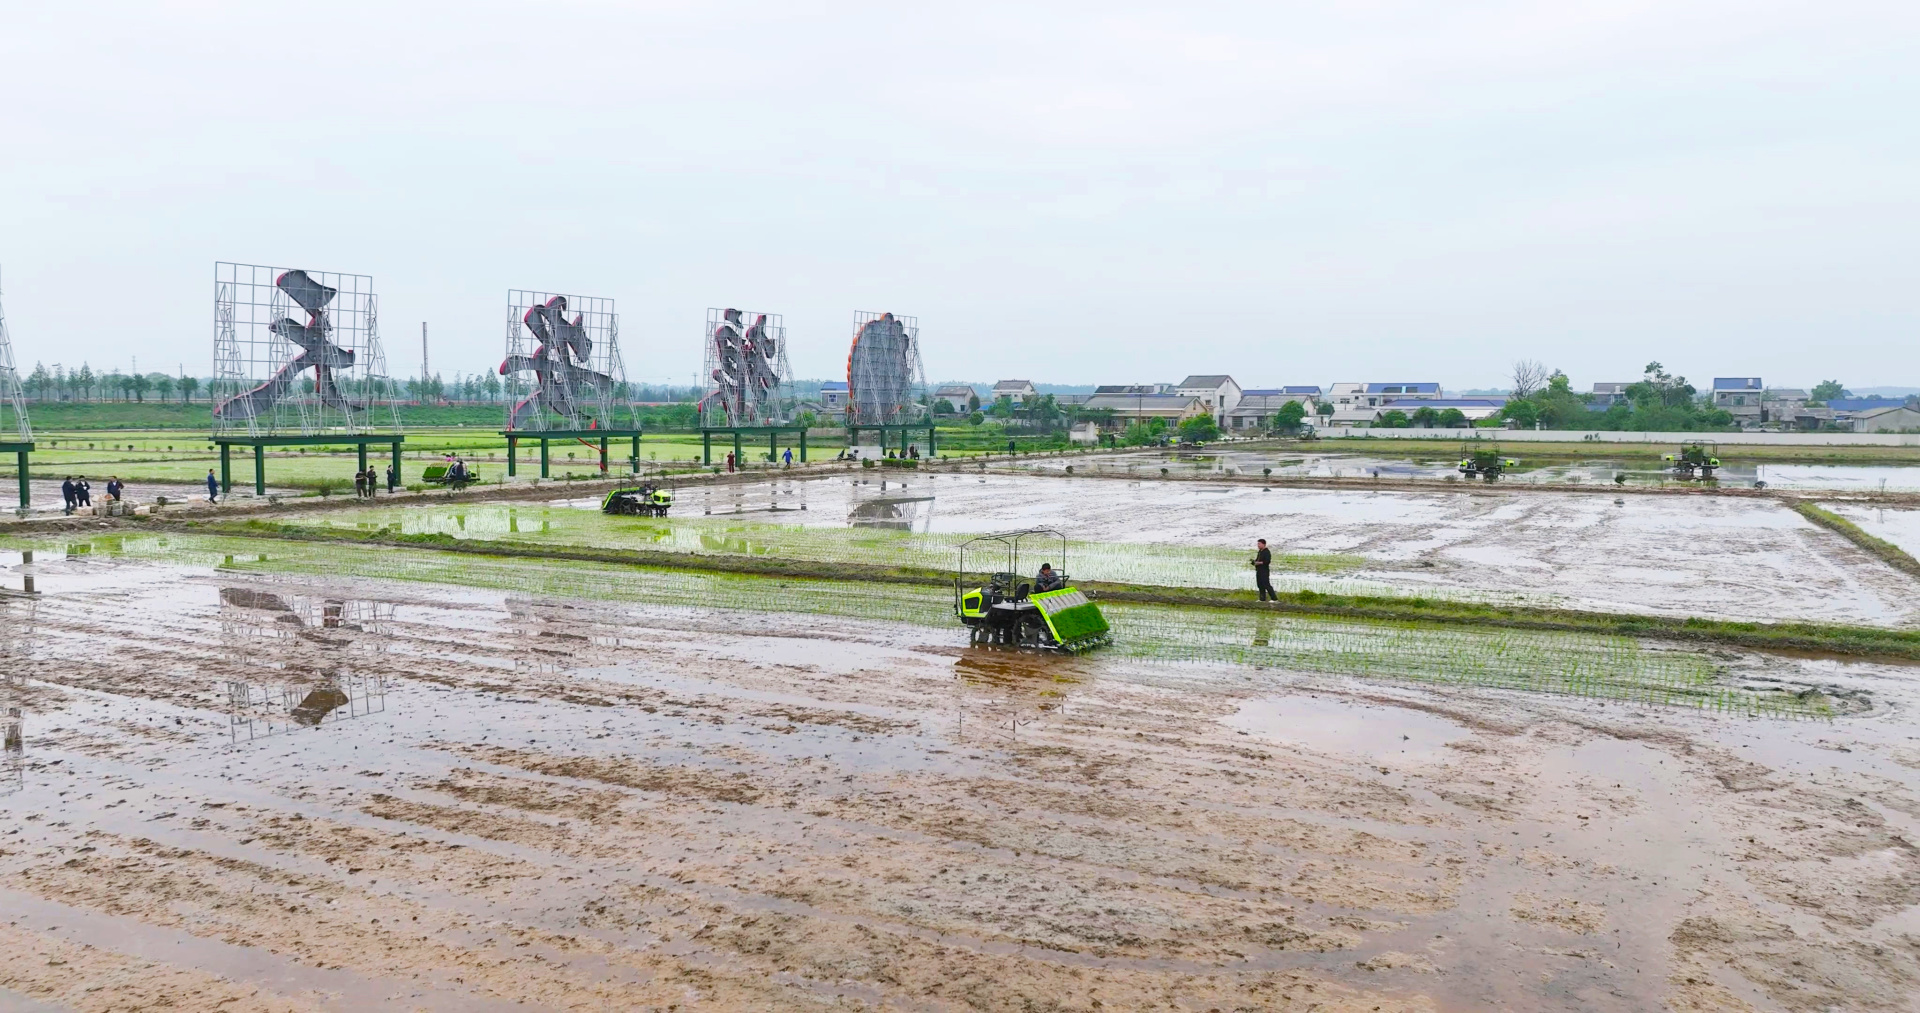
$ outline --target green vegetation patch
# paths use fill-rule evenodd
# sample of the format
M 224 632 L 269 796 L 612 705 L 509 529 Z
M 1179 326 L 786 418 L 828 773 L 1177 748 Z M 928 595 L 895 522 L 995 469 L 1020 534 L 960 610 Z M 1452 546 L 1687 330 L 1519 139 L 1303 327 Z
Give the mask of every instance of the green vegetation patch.
M 1726 686 L 1712 662 L 1695 652 L 1658 649 L 1633 636 L 1451 627 L 1427 622 L 1380 621 L 1178 605 L 1108 604 L 1095 609 L 1112 628 L 1110 655 L 1152 664 L 1199 662 L 1425 683 L 1485 686 L 1778 716 L 1824 716 L 1830 704 L 1816 694 L 1759 691 Z M 239 573 L 288 574 L 319 578 L 361 578 L 528 595 L 625 602 L 657 608 L 726 611 L 739 631 L 753 632 L 757 616 L 804 614 L 916 624 L 964 636 L 952 614 L 951 588 L 854 580 L 820 580 L 643 568 L 631 565 L 446 554 L 430 550 L 176 534 L 119 534 L 61 544 L 2 540 L 18 547 L 139 559 Z M 1070 640 L 1093 628 L 1071 618 L 1059 633 Z

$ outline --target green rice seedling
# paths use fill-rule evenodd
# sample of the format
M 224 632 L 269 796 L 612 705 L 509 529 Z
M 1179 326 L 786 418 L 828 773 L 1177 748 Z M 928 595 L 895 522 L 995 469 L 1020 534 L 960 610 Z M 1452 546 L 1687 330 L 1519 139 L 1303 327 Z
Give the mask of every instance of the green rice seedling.
M 1157 664 L 1204 663 L 1387 680 L 1575 695 L 1754 715 L 1821 716 L 1830 712 L 1824 699 L 1727 687 L 1713 664 L 1696 652 L 1662 649 L 1625 636 L 1351 620 L 1161 605 L 1107 604 L 1115 644 L 1101 655 Z M 424 550 L 195 535 L 116 535 L 78 542 L 68 550 L 225 570 L 337 578 L 363 578 L 679 608 L 728 610 L 740 614 L 803 613 L 921 625 L 963 636 L 951 616 L 952 593 L 938 587 L 665 570 L 626 565 L 500 557 L 457 556 Z

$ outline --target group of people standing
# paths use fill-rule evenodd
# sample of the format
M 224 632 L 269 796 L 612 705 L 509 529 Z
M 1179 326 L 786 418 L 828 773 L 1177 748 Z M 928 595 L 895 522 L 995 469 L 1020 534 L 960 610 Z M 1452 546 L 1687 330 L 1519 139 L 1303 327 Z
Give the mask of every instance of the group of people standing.
M 355 486 L 357 498 L 373 498 L 377 491 L 380 478 L 378 470 L 371 466 L 363 470 L 357 470 L 355 474 Z M 387 492 L 392 493 L 397 483 L 397 475 L 390 466 L 387 472 Z
M 91 486 L 84 476 L 67 476 L 61 486 L 66 515 L 72 515 L 77 509 L 92 507 Z M 115 476 L 108 481 L 106 492 L 109 501 L 119 501 L 123 498 L 126 486 Z

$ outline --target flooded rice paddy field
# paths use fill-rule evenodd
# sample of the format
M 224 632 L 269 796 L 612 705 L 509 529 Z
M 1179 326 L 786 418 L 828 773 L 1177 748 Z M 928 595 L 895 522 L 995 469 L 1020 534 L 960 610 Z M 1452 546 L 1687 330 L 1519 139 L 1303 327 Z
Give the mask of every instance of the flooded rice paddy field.
M 1116 610 L 1122 646 L 1076 659 L 976 649 L 912 595 L 852 585 L 455 559 L 427 551 L 140 534 L 6 547 L 0 586 L 39 592 L 0 598 L 7 745 L 0 770 L 0 1001 L 53 1009 L 437 1009 L 1386 1010 L 1911 1009 L 1920 977 L 1914 669 L 1571 636 L 1437 638 L 1442 631 L 1178 610 Z M 1216 649 L 1159 654 L 1123 643 L 1202 644 Z
M 1193 477 L 1211 474 L 1258 475 L 1269 469 L 1275 478 L 1385 478 L 1440 481 L 1459 480 L 1457 446 L 1443 446 L 1424 458 L 1380 457 L 1354 452 L 1285 453 L 1268 450 L 1209 450 L 1203 453 L 1146 450 L 1106 455 L 1093 461 L 1069 458 L 1040 458 L 1017 465 L 1031 470 L 1059 472 L 1072 465 L 1077 471 L 1118 472 L 1154 476 L 1164 467 L 1172 477 Z M 1920 492 L 1920 466 L 1758 463 L 1740 463 L 1738 446 L 1727 446 L 1719 454 L 1726 462 L 1715 478 L 1720 487 L 1753 488 L 1757 482 L 1768 488 L 1797 491 L 1870 492 Z M 1675 478 L 1650 457 L 1610 458 L 1597 451 L 1589 461 L 1528 461 L 1527 443 L 1509 443 L 1499 450 L 1519 462 L 1500 480 L 1520 484 L 1612 485 L 1619 479 L 1630 485 L 1678 487 L 1701 484 Z M 1673 447 L 1662 445 L 1650 449 L 1659 453 L 1673 452 Z M 1499 447 L 1496 440 L 1485 445 Z
M 884 478 L 864 475 L 685 488 L 668 519 L 603 517 L 597 500 L 557 501 L 543 505 L 466 503 L 297 515 L 290 522 L 598 547 L 770 555 L 801 559 L 952 567 L 957 543 L 976 533 L 1034 525 L 1056 526 L 1072 537 L 1066 568 L 1080 579 L 1190 587 L 1245 588 L 1251 583 L 1247 562 L 1254 538 L 1267 537 L 1276 552 L 1275 585 L 1285 590 L 1415 594 L 1641 613 L 1754 620 L 1809 619 L 1895 626 L 1920 625 L 1920 602 L 1912 579 L 1772 499 L 1446 490 L 1426 492 L 1268 488 L 1248 484 L 954 474 Z M 1886 509 L 1891 525 L 1913 513 Z

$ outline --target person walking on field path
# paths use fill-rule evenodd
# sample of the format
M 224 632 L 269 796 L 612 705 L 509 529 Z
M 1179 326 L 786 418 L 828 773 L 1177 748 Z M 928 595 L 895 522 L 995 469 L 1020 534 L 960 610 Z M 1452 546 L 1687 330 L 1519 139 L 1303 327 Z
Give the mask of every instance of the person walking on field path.
M 216 503 L 219 486 L 218 480 L 213 470 L 209 469 L 205 482 L 207 489 L 209 503 Z
M 1259 598 L 1262 602 L 1270 600 L 1277 601 L 1278 597 L 1270 582 L 1271 554 L 1266 539 L 1257 539 L 1257 549 L 1256 556 L 1250 562 L 1254 568 Z

